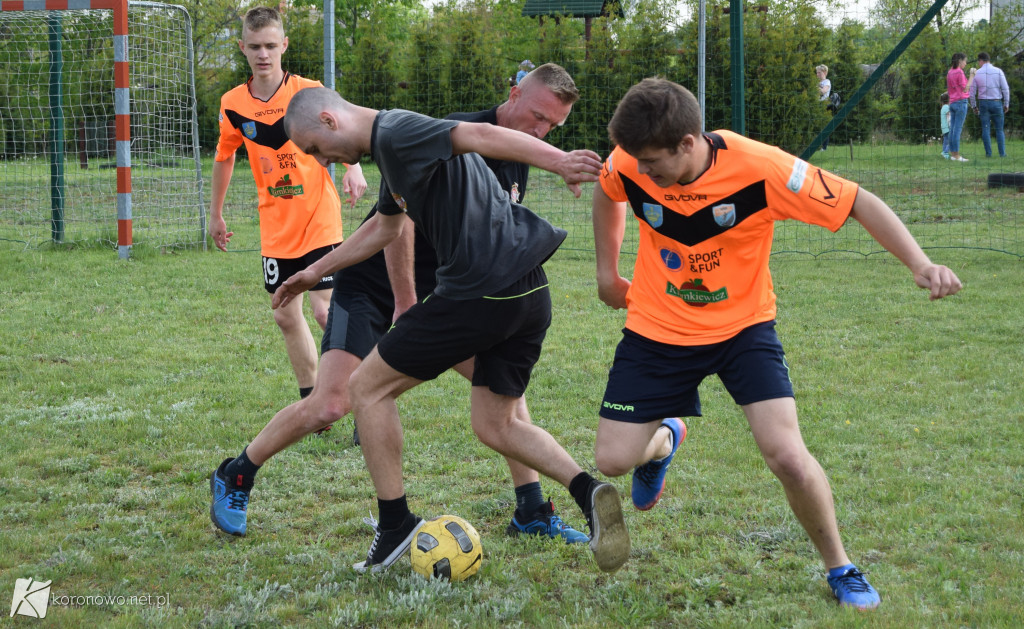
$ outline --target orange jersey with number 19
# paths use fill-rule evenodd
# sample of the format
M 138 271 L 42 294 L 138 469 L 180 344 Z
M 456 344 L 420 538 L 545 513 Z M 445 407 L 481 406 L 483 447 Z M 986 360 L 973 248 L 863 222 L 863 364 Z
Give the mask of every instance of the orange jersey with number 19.
M 253 176 L 257 184 L 262 256 L 289 259 L 298 258 L 315 249 L 341 242 L 343 238 L 340 197 L 328 171 L 312 157 L 301 152 L 284 132 L 283 119 L 289 102 L 296 92 L 307 87 L 321 87 L 322 83 L 286 73 L 281 85 L 269 101 L 264 102 L 252 96 L 247 83 L 234 88 L 222 97 L 219 120 L 220 134 L 215 160 L 227 160 L 244 142 Z
M 627 292 L 627 328 L 649 339 L 668 344 L 690 346 L 723 342 L 751 325 L 775 319 L 776 299 L 768 266 L 775 220 L 795 219 L 837 231 L 849 217 L 858 189 L 857 184 L 811 165 L 781 150 L 725 130 L 704 134 L 712 152 L 710 168 L 691 183 L 662 188 L 638 172 L 637 161 L 619 147 L 606 159 L 599 182 L 611 201 L 627 203 L 639 221 L 639 243 L 631 289 Z

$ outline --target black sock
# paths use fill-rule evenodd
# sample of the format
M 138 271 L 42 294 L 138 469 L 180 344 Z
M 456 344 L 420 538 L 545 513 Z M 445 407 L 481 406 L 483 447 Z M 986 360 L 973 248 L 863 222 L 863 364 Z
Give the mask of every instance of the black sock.
M 397 529 L 402 526 L 407 516 L 411 514 L 407 504 L 406 496 L 404 495 L 399 498 L 391 500 L 383 500 L 378 498 L 379 523 L 378 524 L 379 528 L 384 531 Z
M 313 390 L 313 387 L 299 387 L 300 398 L 303 399 L 309 396 Z
M 246 447 L 239 456 L 231 461 L 225 468 L 224 472 L 232 485 L 248 490 L 252 488 L 255 476 L 261 466 L 254 464 L 248 457 Z
M 581 472 L 571 480 L 568 490 L 580 508 L 586 514 L 590 491 L 596 480 L 586 472 Z
M 539 508 L 545 504 L 541 487 L 540 482 L 533 482 L 515 487 L 516 503 L 516 512 L 523 517 L 528 517 L 536 512 Z

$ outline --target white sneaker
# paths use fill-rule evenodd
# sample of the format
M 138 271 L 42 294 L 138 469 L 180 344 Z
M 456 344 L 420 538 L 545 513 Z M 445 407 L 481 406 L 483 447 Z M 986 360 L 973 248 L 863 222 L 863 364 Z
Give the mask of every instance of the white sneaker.
M 964 162 L 968 162 L 969 160 L 968 159 L 961 156 L 957 156 L 959 157 L 952 157 L 951 159 L 954 161 Z

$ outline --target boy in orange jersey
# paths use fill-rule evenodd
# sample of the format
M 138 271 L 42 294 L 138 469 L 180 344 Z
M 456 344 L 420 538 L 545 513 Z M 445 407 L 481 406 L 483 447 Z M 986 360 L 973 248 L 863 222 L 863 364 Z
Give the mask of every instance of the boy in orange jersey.
M 601 409 L 595 447 L 596 466 L 606 475 L 619 476 L 633 470 L 633 502 L 640 510 L 653 507 L 663 490 L 666 470 L 686 432 L 677 416 L 700 416 L 698 384 L 716 372 L 747 418 L 755 441 L 770 469 L 781 481 L 791 508 L 817 548 L 829 572 L 828 582 L 840 604 L 865 609 L 877 607 L 880 597 L 846 555 L 838 530 L 831 490 L 823 470 L 802 441 L 784 352 L 775 332 L 775 296 L 768 267 L 774 221 L 792 218 L 837 231 L 851 216 L 912 271 L 915 282 L 935 299 L 955 294 L 962 285 L 951 269 L 931 262 L 892 210 L 872 193 L 777 149 L 727 131 L 702 134 L 699 104 L 687 89 L 663 79 L 644 79 L 622 98 L 608 127 L 611 140 L 618 146 L 606 160 L 592 199 L 599 297 L 612 308 L 627 308 L 626 325 L 614 359 Z M 627 204 L 639 221 L 640 239 L 632 283 L 619 275 L 618 264 Z
M 233 171 L 236 151 L 244 142 L 258 192 L 262 261 L 265 289 L 271 294 L 287 279 L 322 257 L 342 241 L 341 201 L 328 170 L 297 149 L 284 132 L 283 119 L 292 95 L 304 87 L 321 86 L 320 82 L 293 75 L 282 70 L 281 59 L 288 46 L 279 12 L 272 8 L 256 7 L 246 13 L 239 45 L 252 70 L 252 78 L 222 96 L 219 119 L 220 136 L 213 168 L 209 234 L 218 248 L 224 252 L 233 232 L 228 232 L 222 211 L 226 193 Z M 303 398 L 310 393 L 315 382 L 317 363 L 317 348 L 303 313 L 303 304 L 300 298 L 285 308 L 274 309 L 274 318 L 284 337 L 287 352 Z M 316 321 L 322 329 L 326 323 L 333 280 L 328 275 L 308 295 Z M 343 181 L 343 188 L 353 206 L 367 188 L 359 164 L 348 166 Z

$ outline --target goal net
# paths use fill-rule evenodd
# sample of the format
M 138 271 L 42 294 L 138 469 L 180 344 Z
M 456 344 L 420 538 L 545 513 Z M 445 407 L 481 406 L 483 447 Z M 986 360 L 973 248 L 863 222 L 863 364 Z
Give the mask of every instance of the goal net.
M 3 3 L 0 12 L 0 69 L 6 89 L 0 91 L 0 175 L 5 189 L 0 197 L 0 240 L 34 248 L 48 243 L 117 245 L 123 258 L 134 245 L 157 249 L 206 245 L 198 142 L 190 18 L 182 7 L 149 2 L 105 0 L 29 1 Z M 125 19 L 118 15 L 128 6 L 125 38 Z

